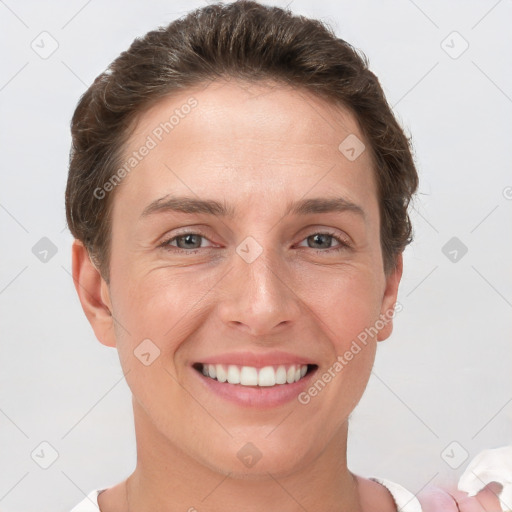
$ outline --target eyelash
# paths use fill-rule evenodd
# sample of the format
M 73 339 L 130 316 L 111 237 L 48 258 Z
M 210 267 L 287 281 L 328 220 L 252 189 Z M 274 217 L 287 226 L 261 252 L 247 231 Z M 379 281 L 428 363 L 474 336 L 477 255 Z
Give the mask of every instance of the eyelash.
M 202 248 L 184 249 L 169 245 L 170 243 L 181 237 L 189 235 L 194 235 L 209 240 L 205 235 L 200 232 L 185 232 L 174 236 L 166 240 L 159 246 L 169 251 L 183 254 L 183 253 L 191 255 L 195 253 Z M 332 231 L 318 231 L 320 232 L 315 232 L 301 240 L 305 240 L 310 237 L 316 235 L 329 235 L 339 242 L 339 246 L 326 249 L 317 249 L 309 248 L 323 254 L 337 252 L 351 248 L 351 245 L 344 239 Z

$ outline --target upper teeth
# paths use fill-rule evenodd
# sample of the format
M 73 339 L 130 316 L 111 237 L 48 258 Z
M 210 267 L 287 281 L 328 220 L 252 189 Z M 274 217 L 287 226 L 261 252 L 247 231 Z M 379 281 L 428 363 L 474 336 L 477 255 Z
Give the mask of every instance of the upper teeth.
M 277 384 L 293 383 L 301 379 L 307 372 L 307 365 L 292 365 L 288 366 L 280 365 L 275 368 L 272 366 L 266 366 L 259 369 L 254 367 L 247 366 L 227 365 L 227 371 L 226 366 L 219 364 L 203 364 L 202 369 L 203 374 L 221 382 L 227 382 L 231 384 L 239 384 L 247 386 L 273 386 Z

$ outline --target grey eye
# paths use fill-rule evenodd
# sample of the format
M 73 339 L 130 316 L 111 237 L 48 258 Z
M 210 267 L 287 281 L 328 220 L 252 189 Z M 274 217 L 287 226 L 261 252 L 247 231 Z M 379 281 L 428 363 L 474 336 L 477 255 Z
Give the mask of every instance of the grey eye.
M 187 249 L 196 249 L 201 247 L 201 239 L 204 238 L 200 235 L 194 234 L 187 234 L 183 235 L 179 235 L 172 240 L 176 240 L 178 248 Z M 180 245 L 180 240 L 184 242 Z
M 307 237 L 307 240 L 313 239 L 314 240 L 313 244 L 318 244 L 322 247 L 315 246 L 311 247 L 312 248 L 330 248 L 331 246 L 332 239 L 335 238 L 331 235 L 326 233 L 318 233 Z

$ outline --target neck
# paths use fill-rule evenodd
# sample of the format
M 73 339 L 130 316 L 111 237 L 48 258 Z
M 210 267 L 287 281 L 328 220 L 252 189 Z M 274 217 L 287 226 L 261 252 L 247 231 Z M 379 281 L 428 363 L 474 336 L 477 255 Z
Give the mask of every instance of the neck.
M 241 510 L 252 512 L 271 509 L 283 512 L 303 512 L 307 510 L 328 510 L 334 512 L 356 512 L 361 510 L 357 478 L 349 472 L 346 463 L 347 423 L 335 434 L 321 454 L 316 457 L 313 462 L 303 466 L 298 461 L 295 470 L 286 472 L 274 471 L 235 477 L 198 461 L 173 444 L 156 429 L 144 412 L 134 401 L 134 413 L 137 442 L 137 467 L 127 481 L 127 512 L 167 511 L 214 512 L 237 512 Z

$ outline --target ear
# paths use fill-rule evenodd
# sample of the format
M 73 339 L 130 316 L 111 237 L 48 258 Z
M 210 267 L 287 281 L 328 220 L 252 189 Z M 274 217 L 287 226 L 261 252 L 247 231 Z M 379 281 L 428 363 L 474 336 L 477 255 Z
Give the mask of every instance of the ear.
M 112 306 L 108 286 L 102 277 L 99 271 L 92 262 L 87 250 L 81 241 L 75 239 L 72 246 L 72 272 L 74 284 L 81 304 L 84 312 L 93 329 L 96 336 L 99 341 L 106 346 L 115 347 L 116 345 L 114 326 L 114 321 L 112 315 Z
M 377 336 L 377 341 L 382 341 L 386 339 L 391 335 L 393 328 L 393 320 L 399 285 L 402 276 L 403 268 L 403 257 L 401 252 L 396 258 L 396 263 L 394 269 L 386 277 L 386 284 L 383 297 L 380 315 L 384 326 L 379 332 Z M 399 311 L 398 307 L 395 311 Z

